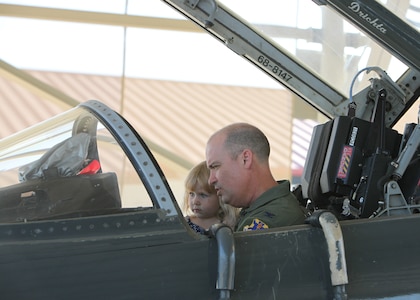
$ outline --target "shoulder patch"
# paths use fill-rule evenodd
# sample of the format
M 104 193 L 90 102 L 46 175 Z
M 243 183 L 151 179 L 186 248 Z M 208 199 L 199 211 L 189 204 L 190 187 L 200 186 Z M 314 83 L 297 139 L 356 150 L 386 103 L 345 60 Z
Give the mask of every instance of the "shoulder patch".
M 253 219 L 250 225 L 244 226 L 243 231 L 251 231 L 256 230 L 265 229 L 269 228 L 267 224 L 258 219 Z

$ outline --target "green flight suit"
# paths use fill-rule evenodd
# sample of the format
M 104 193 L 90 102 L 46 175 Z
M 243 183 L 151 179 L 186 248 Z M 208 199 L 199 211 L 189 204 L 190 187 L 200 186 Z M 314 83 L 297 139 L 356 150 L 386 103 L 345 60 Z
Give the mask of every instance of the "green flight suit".
M 305 217 L 304 213 L 297 200 L 290 190 L 290 184 L 288 180 L 281 180 L 278 185 L 266 191 L 252 203 L 250 207 L 242 209 L 235 228 L 235 231 L 245 231 L 270 228 L 300 224 L 304 224 Z

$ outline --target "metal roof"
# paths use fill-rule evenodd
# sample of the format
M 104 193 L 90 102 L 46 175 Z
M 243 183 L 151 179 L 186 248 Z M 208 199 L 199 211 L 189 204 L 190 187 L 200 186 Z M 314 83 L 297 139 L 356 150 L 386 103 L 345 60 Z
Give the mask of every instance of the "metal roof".
M 123 83 L 121 77 L 65 73 L 31 70 L 26 73 L 53 87 L 79 102 L 95 99 L 103 102 L 123 115 L 140 134 L 144 138 L 149 142 L 184 159 L 192 165 L 204 159 L 204 147 L 209 136 L 215 131 L 223 126 L 233 122 L 248 122 L 260 127 L 267 135 L 272 146 L 271 165 L 274 173 L 280 177 L 291 177 L 293 173 L 298 174 L 303 165 L 314 121 L 293 119 L 293 95 L 284 89 L 270 89 L 168 81 L 134 78 L 125 78 Z M 0 139 L 44 120 L 68 109 L 27 90 L 15 82 L 0 77 L 0 100 L 2 104 L 1 116 L 3 126 L 0 127 Z M 291 136 L 295 136 L 293 144 Z

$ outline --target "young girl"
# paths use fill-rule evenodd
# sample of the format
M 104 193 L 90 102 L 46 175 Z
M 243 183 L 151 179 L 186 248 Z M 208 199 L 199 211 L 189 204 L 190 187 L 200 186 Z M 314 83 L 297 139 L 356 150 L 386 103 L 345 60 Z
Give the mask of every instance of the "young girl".
M 185 180 L 184 210 L 187 215 L 186 219 L 191 228 L 195 231 L 202 234 L 212 225 L 216 223 L 224 223 L 233 228 L 235 225 L 238 209 L 222 202 L 217 195 L 214 187 L 208 185 L 209 173 L 205 160 L 191 169 Z

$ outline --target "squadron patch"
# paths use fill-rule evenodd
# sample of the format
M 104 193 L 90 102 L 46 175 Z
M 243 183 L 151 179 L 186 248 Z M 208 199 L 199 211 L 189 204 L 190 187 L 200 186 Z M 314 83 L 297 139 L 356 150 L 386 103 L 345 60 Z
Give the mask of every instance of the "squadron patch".
M 265 223 L 258 219 L 253 219 L 251 224 L 246 226 L 244 226 L 243 231 L 250 231 L 264 229 L 270 228 Z

